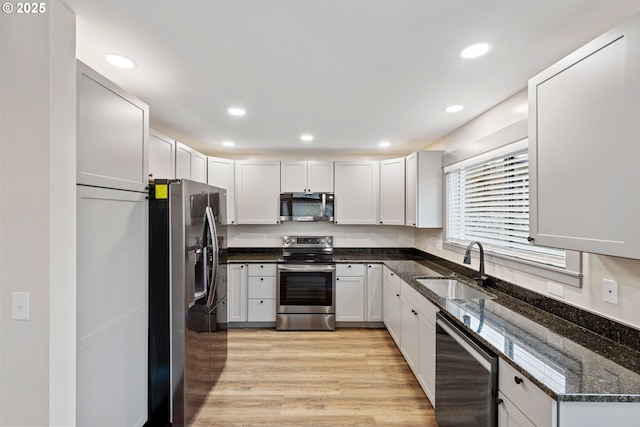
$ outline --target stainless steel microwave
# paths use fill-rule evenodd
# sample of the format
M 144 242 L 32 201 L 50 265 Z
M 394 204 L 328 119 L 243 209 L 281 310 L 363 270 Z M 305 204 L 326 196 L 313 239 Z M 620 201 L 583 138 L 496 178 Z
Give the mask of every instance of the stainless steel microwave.
M 334 222 L 334 193 L 307 193 L 301 192 L 299 193 L 280 193 L 280 221 L 298 221 L 302 222 L 325 221 Z

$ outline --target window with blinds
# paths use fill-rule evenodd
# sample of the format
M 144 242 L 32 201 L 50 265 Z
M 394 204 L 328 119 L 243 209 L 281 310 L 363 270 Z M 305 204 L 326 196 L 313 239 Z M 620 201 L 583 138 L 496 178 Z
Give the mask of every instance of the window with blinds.
M 500 150 L 450 166 L 445 169 L 446 179 L 446 239 L 449 243 L 465 245 L 474 240 L 482 243 L 485 251 L 498 255 L 506 256 L 562 268 L 566 267 L 566 254 L 564 250 L 533 245 L 529 243 L 529 158 L 526 144 L 520 143 Z

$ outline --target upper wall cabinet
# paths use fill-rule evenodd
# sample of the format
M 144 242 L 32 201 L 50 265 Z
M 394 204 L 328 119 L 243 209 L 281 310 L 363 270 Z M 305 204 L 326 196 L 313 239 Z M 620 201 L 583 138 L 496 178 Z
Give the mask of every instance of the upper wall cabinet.
M 177 179 L 188 179 L 204 183 L 207 183 L 207 174 L 206 172 L 207 160 L 206 156 L 179 142 L 176 142 L 176 162 L 175 171 Z
M 159 179 L 175 179 L 175 162 L 174 157 L 175 153 L 176 141 L 152 129 L 150 130 L 149 145 L 149 174 L 150 178 Z
M 281 162 L 281 193 L 298 192 L 312 192 L 316 193 L 321 192 L 334 192 L 334 183 L 333 162 L 315 161 L 289 161 L 285 162 Z
M 529 81 L 530 232 L 536 244 L 609 255 L 640 259 L 640 199 L 637 187 L 640 182 L 640 119 L 640 13 L 596 39 L 536 76 Z
M 389 225 L 405 225 L 405 158 L 399 158 L 380 161 L 380 224 Z
M 148 184 L 148 150 L 149 128 L 149 109 L 148 105 L 120 88 L 78 60 L 77 68 L 77 182 L 81 184 L 137 191 L 144 191 Z
M 406 158 L 406 214 L 405 225 L 421 228 L 441 228 L 443 224 L 442 217 L 442 159 L 443 151 L 418 151 L 413 153 Z
M 234 181 L 235 171 L 235 162 L 232 160 L 214 157 L 208 157 L 207 174 L 207 183 L 210 185 L 226 189 L 227 191 L 227 224 L 236 224 L 235 207 L 235 185 Z
M 237 161 L 235 165 L 236 214 L 237 224 L 279 224 L 280 166 L 280 161 Z
M 336 224 L 378 224 L 379 182 L 379 161 L 367 161 L 365 162 L 335 162 L 335 207 L 334 218 Z

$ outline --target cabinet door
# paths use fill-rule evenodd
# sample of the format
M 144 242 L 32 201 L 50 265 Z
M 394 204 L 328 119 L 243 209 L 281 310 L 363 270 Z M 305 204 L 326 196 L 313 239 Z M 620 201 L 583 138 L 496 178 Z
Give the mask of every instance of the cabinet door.
M 228 296 L 227 300 L 228 310 L 228 316 L 229 322 L 247 322 L 247 265 L 243 264 L 229 264 L 228 269 L 229 280 L 228 281 Z
M 335 211 L 334 216 L 336 224 L 378 224 L 379 176 L 379 163 L 375 161 L 368 162 L 335 162 Z
M 175 179 L 175 162 L 174 158 L 175 152 L 175 140 L 153 130 L 150 130 L 149 149 L 149 176 L 155 179 Z
M 529 419 L 525 417 L 519 409 L 514 405 L 499 391 L 498 395 L 500 403 L 498 406 L 498 427 L 537 427 Z
M 144 191 L 148 184 L 148 166 L 149 110 L 148 105 L 123 90 L 81 62 L 77 62 L 77 183 L 88 185 L 137 191 Z
M 336 278 L 336 321 L 354 321 L 363 322 L 365 319 L 365 288 L 364 277 L 347 276 Z
M 434 323 L 435 319 L 429 319 L 422 313 L 418 313 L 418 364 L 417 377 L 431 403 L 435 406 L 435 375 L 436 353 L 436 331 Z
M 193 150 L 191 153 L 191 179 L 198 182 L 207 183 L 207 175 L 206 171 L 207 165 L 207 158 L 202 154 Z
M 279 224 L 280 170 L 280 162 L 274 161 L 238 161 L 236 165 L 236 205 L 237 223 L 242 224 Z
M 207 176 L 208 184 L 214 186 L 226 189 L 227 195 L 227 224 L 236 224 L 235 209 L 235 162 L 232 160 L 213 157 L 208 157 Z
M 382 313 L 382 273 L 383 269 L 381 264 L 368 264 L 367 269 L 366 291 L 367 299 L 367 306 L 366 321 L 371 322 L 383 322 Z
M 285 193 L 292 192 L 308 192 L 307 179 L 307 161 L 289 161 L 287 162 L 281 162 L 281 192 Z
M 406 192 L 406 225 L 424 228 L 442 228 L 442 155 L 442 151 L 427 151 L 416 152 L 407 157 Z
M 334 177 L 333 162 L 313 161 L 309 161 L 307 165 L 307 187 L 309 192 L 325 192 L 334 193 Z
M 405 225 L 405 158 L 399 158 L 397 159 L 391 159 L 380 162 L 380 223 L 387 225 Z
M 406 189 L 405 212 L 405 225 L 410 226 L 417 226 L 417 191 L 418 169 L 418 165 L 417 152 L 414 152 L 406 158 Z
M 400 349 L 410 367 L 414 372 L 417 372 L 418 364 L 418 314 L 413 305 L 404 298 L 401 298 L 401 344 Z
M 177 179 L 191 179 L 191 149 L 187 146 L 179 142 L 176 142 L 176 162 L 175 171 Z
M 400 327 L 400 315 L 401 311 L 400 294 L 399 290 L 392 286 L 388 280 L 383 280 L 383 317 L 384 323 L 391 336 L 399 347 L 400 345 L 401 332 Z
M 640 259 L 640 198 L 636 197 L 640 173 L 637 163 L 640 158 L 640 62 L 636 59 L 640 48 L 640 14 L 635 16 L 596 39 L 533 78 L 529 82 L 530 232 L 536 244 L 609 255 Z
M 144 193 L 78 186 L 77 193 L 77 340 L 76 347 L 77 425 L 142 425 L 147 418 L 148 268 L 148 204 Z

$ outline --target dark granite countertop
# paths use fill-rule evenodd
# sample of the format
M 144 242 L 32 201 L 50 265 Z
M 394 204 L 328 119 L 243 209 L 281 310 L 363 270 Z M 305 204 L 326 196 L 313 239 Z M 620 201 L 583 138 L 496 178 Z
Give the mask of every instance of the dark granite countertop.
M 484 289 L 498 298 L 491 300 L 449 300 L 440 297 L 419 283 L 414 277 L 434 277 L 434 272 L 449 276 L 451 271 L 428 261 L 384 261 L 385 265 L 397 274 L 403 280 L 444 311 L 447 316 L 536 384 L 550 396 L 559 401 L 640 402 L 640 352 L 607 339 L 585 329 L 516 299 L 493 288 Z M 619 364 L 601 354 L 615 353 L 623 356 Z M 458 275 L 459 280 L 477 288 L 473 281 Z M 470 325 L 466 326 L 463 318 L 470 319 Z
M 342 249 L 335 252 L 334 258 L 337 263 L 383 263 L 422 295 L 435 304 L 453 321 L 536 384 L 550 396 L 559 401 L 640 402 L 640 351 L 616 342 L 538 308 L 491 287 L 484 289 L 498 298 L 491 300 L 451 300 L 442 298 L 419 283 L 414 277 L 427 277 L 450 276 L 452 270 L 402 250 L 397 251 L 355 250 Z M 282 252 L 270 249 L 265 251 L 258 250 L 230 254 L 229 263 L 242 263 L 276 262 Z M 457 279 L 477 288 L 475 281 L 458 274 Z

